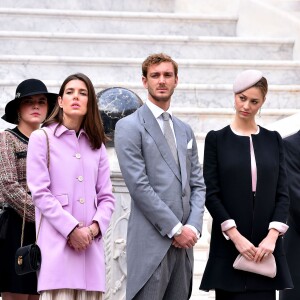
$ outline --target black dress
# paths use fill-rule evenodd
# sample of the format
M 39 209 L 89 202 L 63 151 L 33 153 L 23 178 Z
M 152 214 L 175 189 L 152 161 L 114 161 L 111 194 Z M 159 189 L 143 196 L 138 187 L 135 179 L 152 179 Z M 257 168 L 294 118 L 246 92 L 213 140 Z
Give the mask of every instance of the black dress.
M 5 292 L 25 294 L 37 294 L 37 277 L 36 273 L 31 273 L 24 275 L 16 275 L 14 267 L 14 259 L 16 250 L 20 247 L 21 240 L 22 220 L 21 212 L 17 213 L 16 210 L 9 205 L 7 209 L 9 213 L 8 227 L 5 239 L 0 240 L 0 292 Z M 1 147 L 7 147 L 6 151 L 11 151 L 15 152 L 14 155 L 17 162 L 16 170 L 20 173 L 18 168 L 24 169 L 21 172 L 21 177 L 25 176 L 24 173 L 26 169 L 26 158 L 28 138 L 21 133 L 16 127 L 11 136 L 10 142 L 12 143 L 12 147 L 8 147 L 1 143 Z M 33 243 L 35 240 L 35 222 L 25 222 L 24 240 L 23 245 L 27 245 Z M 0 176 L 1 181 L 5 176 L 3 165 L 5 161 L 1 160 L 1 168 L 0 172 L 4 172 Z M 1 191 L 1 200 L 7 204 L 7 197 L 3 195 L 3 191 Z M 26 177 L 20 184 L 23 186 L 26 184 Z M 11 163 L 9 167 L 14 166 L 15 164 Z M 2 190 L 4 188 L 2 184 L 1 186 Z M 18 178 L 20 178 L 20 174 L 18 174 Z M 0 149 L 2 152 L 5 149 Z
M 287 289 L 280 292 L 279 300 L 296 300 L 300 299 L 300 269 L 299 264 L 300 242 L 300 233 L 289 221 L 288 225 L 290 226 L 287 232 L 284 237 L 284 245 L 286 250 L 286 254 L 287 260 L 294 285 L 294 289 Z
M 231 219 L 235 220 L 239 232 L 256 246 L 267 236 L 270 222 L 278 222 L 285 223 L 287 219 L 289 202 L 282 141 L 278 133 L 267 130 L 261 127 L 259 133 L 252 136 L 257 169 L 257 180 L 255 202 L 253 199 L 251 169 L 250 138 L 246 136 L 239 136 L 233 133 L 230 127 L 226 127 L 218 131 L 212 131 L 208 133 L 205 141 L 204 160 L 203 170 L 206 187 L 206 206 L 213 219 L 210 246 L 209 256 L 200 287 L 204 291 L 217 290 L 217 299 L 253 299 L 258 300 L 275 299 L 275 291 L 293 287 L 283 247 L 283 241 L 281 235 L 277 240 L 274 252 L 277 266 L 277 274 L 275 278 L 270 278 L 252 273 L 234 270 L 233 263 L 239 253 L 232 241 L 224 239 L 221 229 L 221 224 L 225 221 Z
M 284 237 L 284 246 L 290 271 L 294 284 L 294 289 L 289 289 L 280 292 L 279 300 L 291 300 L 300 299 L 300 265 L 299 261 L 300 245 L 300 131 L 288 137 L 283 140 L 285 149 L 287 169 L 289 193 L 290 197 L 290 202 L 289 217 L 288 221 L 289 229 Z

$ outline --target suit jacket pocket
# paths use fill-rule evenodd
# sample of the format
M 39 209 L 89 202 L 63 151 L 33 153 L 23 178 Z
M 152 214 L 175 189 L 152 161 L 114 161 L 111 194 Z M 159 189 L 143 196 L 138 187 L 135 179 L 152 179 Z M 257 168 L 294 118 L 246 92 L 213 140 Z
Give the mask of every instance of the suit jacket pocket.
M 62 194 L 64 195 L 56 195 L 55 198 L 60 202 L 62 206 L 64 206 L 68 205 L 69 201 L 68 199 L 68 195 L 66 194 Z
M 193 153 L 193 149 L 187 149 L 187 156 L 190 161 L 192 158 Z

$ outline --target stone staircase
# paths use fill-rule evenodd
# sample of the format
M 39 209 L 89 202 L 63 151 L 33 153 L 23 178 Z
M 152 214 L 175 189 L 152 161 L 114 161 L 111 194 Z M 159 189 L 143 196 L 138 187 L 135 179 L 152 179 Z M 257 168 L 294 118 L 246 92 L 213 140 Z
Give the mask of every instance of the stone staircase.
M 74 1 L 67 5 L 58 1 L 44 1 L 37 3 L 31 0 L 17 1 L 6 0 L 1 2 L 0 13 L 0 39 L 1 43 L 0 56 L 1 68 L 0 73 L 0 111 L 3 111 L 4 104 L 13 94 L 16 84 L 25 77 L 37 77 L 43 80 L 54 92 L 65 77 L 71 73 L 81 71 L 91 77 L 97 90 L 113 86 L 122 86 L 132 89 L 145 99 L 146 93 L 141 84 L 141 62 L 150 53 L 162 51 L 168 53 L 179 62 L 179 85 L 173 99 L 174 111 L 184 119 L 189 120 L 192 113 L 192 124 L 200 144 L 208 130 L 221 127 L 233 116 L 231 84 L 236 74 L 246 68 L 259 68 L 264 71 L 271 84 L 269 98 L 273 100 L 267 102 L 261 122 L 266 124 L 294 113 L 298 107 L 296 85 L 300 76 L 299 63 L 292 61 L 294 41 L 290 38 L 271 38 L 239 37 L 235 36 L 237 17 L 217 11 L 213 14 L 191 14 L 174 12 L 174 1 L 155 2 L 145 1 L 142 6 L 137 0 L 126 4 L 121 1 L 101 1 L 94 3 L 87 1 Z M 1 122 L 0 127 L 6 126 Z
M 238 9 L 232 12 L 228 7 L 238 1 L 230 1 L 228 6 L 224 7 L 226 1 L 213 0 L 209 1 L 199 0 L 194 11 L 184 0 L 133 0 L 129 1 L 113 0 L 94 1 L 84 0 L 61 1 L 45 0 L 41 1 L 25 0 L 1 0 L 0 7 L 0 112 L 2 116 L 5 103 L 12 98 L 17 84 L 25 78 L 35 77 L 43 80 L 51 92 L 57 92 L 63 79 L 74 72 L 83 72 L 91 78 L 98 92 L 105 88 L 116 86 L 126 87 L 136 92 L 142 99 L 146 99 L 146 94 L 141 81 L 141 62 L 150 54 L 156 52 L 167 52 L 179 63 L 179 84 L 175 92 L 172 104 L 174 113 L 192 125 L 198 141 L 200 158 L 202 162 L 203 142 L 208 130 L 221 128 L 231 121 L 233 114 L 233 96 L 231 88 L 234 79 L 238 72 L 250 68 L 257 68 L 263 71 L 269 81 L 270 91 L 259 122 L 264 126 L 299 112 L 300 106 L 300 61 L 293 60 L 295 39 L 285 35 L 273 37 L 237 34 L 237 25 L 239 20 Z M 206 213 L 203 234 L 196 248 L 194 287 L 192 299 L 213 299 L 213 293 L 200 292 L 198 288 L 206 261 L 209 238 L 209 215 Z M 124 187 L 117 189 L 121 181 L 114 151 L 110 149 L 110 154 L 115 187 L 123 201 L 128 201 Z M 113 300 L 122 300 L 124 296 L 124 285 L 116 279 L 116 288 L 109 290 L 106 299 Z M 9 125 L 1 120 L 0 129 Z

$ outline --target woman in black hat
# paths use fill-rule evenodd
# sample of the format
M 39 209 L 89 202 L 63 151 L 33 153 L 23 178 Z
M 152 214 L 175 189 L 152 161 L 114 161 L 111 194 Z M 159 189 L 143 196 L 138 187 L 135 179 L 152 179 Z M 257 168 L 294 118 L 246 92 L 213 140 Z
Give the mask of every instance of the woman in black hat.
M 20 247 L 24 201 L 26 197 L 26 163 L 27 149 L 29 137 L 34 130 L 38 129 L 47 116 L 52 111 L 57 99 L 57 94 L 49 93 L 44 83 L 36 79 L 28 79 L 20 83 L 16 90 L 15 98 L 7 103 L 2 119 L 17 126 L 12 129 L 7 129 L 0 134 L 0 200 L 8 216 L 8 225 L 6 230 L 0 229 L 0 290 L 3 300 L 34 300 L 39 298 L 37 291 L 37 277 L 35 273 L 30 273 L 25 275 L 19 276 L 15 273 L 14 264 L 14 258 L 16 250 Z M 30 244 L 35 241 L 34 207 L 30 194 L 27 197 L 27 207 L 25 219 L 24 245 Z

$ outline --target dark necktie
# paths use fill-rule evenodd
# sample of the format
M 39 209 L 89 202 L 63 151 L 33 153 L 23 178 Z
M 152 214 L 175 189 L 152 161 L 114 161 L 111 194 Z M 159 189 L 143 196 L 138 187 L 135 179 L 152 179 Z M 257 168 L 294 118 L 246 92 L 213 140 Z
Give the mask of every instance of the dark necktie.
M 167 141 L 174 158 L 178 166 L 178 156 L 177 149 L 173 132 L 169 122 L 170 117 L 169 113 L 165 112 L 161 114 L 163 115 L 162 116 L 164 121 L 163 124 L 164 135 Z

